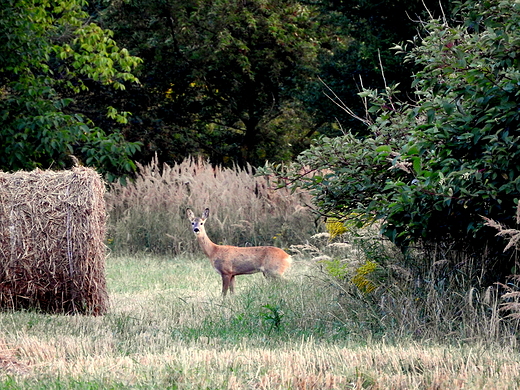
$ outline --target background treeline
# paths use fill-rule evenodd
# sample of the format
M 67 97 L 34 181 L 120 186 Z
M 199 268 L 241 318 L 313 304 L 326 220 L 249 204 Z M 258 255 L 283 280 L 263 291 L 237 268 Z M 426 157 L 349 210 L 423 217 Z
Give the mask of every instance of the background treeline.
M 134 114 L 123 132 L 129 140 L 143 142 L 142 156 L 147 163 L 156 152 L 160 160 L 168 163 L 179 162 L 188 154 L 207 156 L 213 163 L 262 165 L 266 161 L 288 161 L 307 148 L 312 139 L 321 134 L 341 135 L 341 128 L 352 128 L 359 134 L 367 130 L 325 97 L 323 85 L 318 76 L 354 109 L 361 109 L 358 94 L 362 83 L 373 88 L 382 88 L 381 65 L 385 67 L 387 82 L 403 84 L 403 94 L 410 92 L 412 65 L 403 64 L 403 56 L 389 50 L 395 43 L 412 39 L 417 33 L 417 21 L 428 15 L 424 4 L 412 1 L 380 2 L 376 5 L 369 1 L 322 1 L 310 2 L 289 0 L 249 1 L 158 1 L 147 2 L 137 1 L 98 3 L 99 18 L 103 25 L 113 30 L 118 41 L 144 61 L 137 71 L 142 86 L 116 95 L 99 90 L 83 107 L 99 104 L 101 97 Z M 425 4 L 440 15 L 439 2 L 431 1 Z
M 441 15 L 438 1 L 386 1 L 375 3 L 368 1 L 304 1 L 282 0 L 226 1 L 102 1 L 64 0 L 46 4 L 31 0 L 3 0 L 0 21 L 1 44 L 0 79 L 2 98 L 1 132 L 6 150 L 0 161 L 3 170 L 71 165 L 67 155 L 73 152 L 84 164 L 96 166 L 115 178 L 134 169 L 133 161 L 148 163 L 156 153 L 161 161 L 172 164 L 192 155 L 208 157 L 212 163 L 262 165 L 266 161 L 290 161 L 320 134 L 339 135 L 343 129 L 353 128 L 356 133 L 365 134 L 366 127 L 349 116 L 324 95 L 325 88 L 319 77 L 353 108 L 363 110 L 357 95 L 362 85 L 382 89 L 381 64 L 389 83 L 401 83 L 403 96 L 410 92 L 412 64 L 403 64 L 403 56 L 389 50 L 393 44 L 411 39 L 417 34 L 418 22 L 428 16 L 425 4 L 434 15 Z M 450 12 L 449 2 L 443 2 L 444 13 Z

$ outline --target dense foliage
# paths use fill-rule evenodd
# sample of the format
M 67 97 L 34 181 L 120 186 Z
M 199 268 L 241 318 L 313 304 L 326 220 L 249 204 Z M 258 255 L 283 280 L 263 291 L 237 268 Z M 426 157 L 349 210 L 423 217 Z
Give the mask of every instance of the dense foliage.
M 72 163 L 68 155 L 72 153 L 89 165 L 96 165 L 102 170 L 116 175 L 131 172 L 135 166 L 130 157 L 140 146 L 126 142 L 120 133 L 114 131 L 108 134 L 70 109 L 72 101 L 68 96 L 88 90 L 88 85 L 95 83 L 107 85 L 117 89 L 125 89 L 125 83 L 138 81 L 131 72 L 139 61 L 124 49 L 120 49 L 112 38 L 112 33 L 93 23 L 88 23 L 88 14 L 81 9 L 87 3 L 83 0 L 46 1 L 42 0 L 2 0 L 0 10 L 0 132 L 4 149 L 0 155 L 0 168 L 8 170 L 29 169 L 36 167 L 63 167 Z M 104 114 L 120 122 L 126 122 L 126 116 L 109 106 L 103 108 Z
M 414 75 L 417 102 L 403 103 L 395 100 L 395 90 L 389 86 L 383 94 L 368 90 L 359 94 L 371 102 L 366 120 L 372 135 L 359 139 L 350 134 L 335 139 L 323 138 L 300 156 L 287 179 L 294 185 L 312 190 L 322 213 L 342 218 L 358 218 L 362 224 L 376 217 L 382 221 L 383 232 L 404 249 L 421 242 L 442 244 L 444 252 L 437 255 L 445 258 L 451 250 L 473 255 L 482 261 L 483 273 L 490 271 L 489 277 L 510 273 L 512 264 L 509 258 L 499 258 L 504 244 L 495 240 L 493 230 L 483 226 L 482 215 L 514 227 L 513 217 L 520 192 L 519 104 L 520 84 L 519 50 L 520 46 L 520 4 L 509 1 L 475 3 L 470 1 L 461 6 L 459 16 L 464 20 L 463 24 L 450 26 L 445 21 L 433 20 L 424 24 L 424 36 L 407 50 L 406 58 L 422 68 Z M 396 47 L 400 52 L 406 48 Z M 491 259 L 500 263 L 491 264 Z
M 334 55 L 322 58 L 320 62 L 320 77 L 334 92 L 339 100 L 356 112 L 362 112 L 364 108 L 357 94 L 364 87 L 380 90 L 384 88 L 386 79 L 389 84 L 400 84 L 398 97 L 408 100 L 413 96 L 413 92 L 411 75 L 417 68 L 412 62 L 404 63 L 404 55 L 391 49 L 397 43 L 411 40 L 420 31 L 420 21 L 433 17 L 449 17 L 454 6 L 451 0 L 424 0 L 420 1 L 398 0 L 389 1 L 351 0 L 323 0 L 319 1 L 322 12 L 322 17 L 339 28 L 341 36 L 348 37 L 348 45 L 344 48 L 333 48 Z M 323 90 L 319 89 L 313 94 L 308 92 L 305 98 L 309 100 L 308 105 L 315 123 L 320 133 L 330 136 L 341 135 L 337 128 L 348 129 L 357 134 L 367 134 L 366 126 L 335 105 L 323 98 Z M 383 66 L 384 77 L 380 74 Z
M 145 61 L 138 74 L 143 86 L 115 93 L 102 88 L 93 96 L 86 96 L 78 108 L 98 122 L 104 120 L 91 109 L 107 99 L 123 111 L 134 113 L 124 130 L 127 139 L 143 141 L 144 147 L 139 160 L 147 163 L 156 152 L 161 160 L 170 163 L 179 162 L 189 154 L 204 155 L 216 163 L 231 164 L 235 162 L 259 165 L 267 161 L 288 161 L 308 147 L 311 140 L 319 134 L 339 135 L 338 120 L 345 128 L 353 125 L 342 111 L 323 94 L 324 85 L 318 80 L 318 74 L 345 101 L 350 103 L 358 90 L 359 76 L 369 85 L 379 81 L 379 56 L 386 67 L 389 80 L 409 83 L 410 69 L 388 49 L 396 42 L 412 38 L 416 31 L 415 21 L 426 11 L 423 4 L 408 0 L 396 2 L 384 1 L 377 6 L 362 0 L 347 3 L 340 1 L 253 0 L 233 2 L 223 1 L 133 1 L 92 2 L 91 12 L 101 23 L 114 31 L 116 40 Z M 438 1 L 426 1 L 427 5 L 438 11 Z M 387 4 L 392 10 L 392 17 L 387 12 Z
M 284 150 L 291 142 L 296 144 L 301 135 L 288 129 L 288 120 L 297 122 L 295 111 L 299 111 L 293 97 L 316 78 L 319 52 L 324 40 L 331 40 L 317 20 L 318 10 L 294 0 L 218 1 L 148 1 L 132 0 L 124 2 L 113 2 L 102 13 L 102 20 L 114 30 L 120 42 L 145 60 L 140 75 L 144 87 L 120 97 L 122 106 L 135 113 L 127 133 L 129 137 L 143 141 L 150 153 L 158 152 L 162 161 L 180 161 L 189 153 L 206 155 L 214 162 L 260 163 L 268 159 L 283 160 L 293 156 L 290 150 Z M 288 118 L 287 111 L 294 113 Z
M 8 146 L 0 167 L 7 170 L 40 166 L 62 167 L 69 164 L 66 154 L 73 153 L 85 163 L 119 175 L 134 169 L 130 156 L 145 164 L 157 153 L 161 161 L 173 163 L 195 154 L 207 157 L 214 163 L 262 165 L 265 161 L 288 161 L 306 148 L 318 134 L 339 135 L 342 128 L 352 127 L 356 132 L 364 132 L 364 125 L 356 127 L 340 109 L 323 94 L 324 86 L 319 80 L 318 75 L 348 104 L 352 104 L 362 76 L 365 85 L 380 87 L 379 68 L 382 62 L 389 80 L 408 85 L 411 64 L 402 66 L 402 57 L 389 53 L 390 44 L 414 37 L 417 22 L 427 11 L 439 13 L 438 1 L 428 0 L 420 4 L 412 0 L 384 1 L 376 5 L 364 0 L 342 1 L 253 0 L 232 2 L 177 1 L 29 0 L 3 0 L 0 22 L 4 55 L 0 64 L 2 92 L 2 136 Z M 133 54 L 144 60 L 137 70 L 138 59 Z M 143 84 L 136 84 L 135 74 Z
M 99 91 L 104 100 L 110 98 L 124 111 L 130 111 L 134 114 L 125 131 L 127 138 L 144 142 L 146 161 L 157 152 L 161 161 L 171 162 L 180 161 L 189 154 L 207 155 L 214 163 L 249 162 L 256 163 L 275 156 L 282 159 L 286 153 L 283 149 L 289 142 L 280 128 L 273 126 L 273 122 L 281 116 L 290 92 L 303 86 L 316 67 L 317 53 L 320 46 L 318 26 L 314 20 L 313 9 L 302 5 L 297 1 L 254 1 L 240 2 L 218 1 L 208 2 L 188 1 L 147 1 L 134 0 L 125 2 L 111 2 L 106 9 L 100 2 L 101 21 L 113 29 L 119 42 L 145 61 L 138 73 L 143 86 L 114 95 L 103 89 Z M 99 104 L 98 97 L 91 96 L 82 102 L 83 109 Z

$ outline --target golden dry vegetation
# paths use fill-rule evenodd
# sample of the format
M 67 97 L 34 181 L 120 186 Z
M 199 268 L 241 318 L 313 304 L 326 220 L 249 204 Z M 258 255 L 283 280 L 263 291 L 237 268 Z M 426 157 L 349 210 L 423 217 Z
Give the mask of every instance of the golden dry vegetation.
M 445 344 L 404 338 L 388 342 L 383 339 L 362 339 L 337 325 L 320 325 L 321 320 L 332 321 L 333 298 L 320 293 L 319 288 L 308 283 L 318 272 L 313 262 L 301 259 L 296 262 L 286 281 L 275 285 L 267 283 L 259 274 L 239 278 L 237 295 L 224 301 L 219 295 L 219 278 L 203 258 L 165 259 L 153 257 L 117 257 L 108 260 L 108 276 L 111 304 L 110 313 L 101 317 L 47 315 L 28 312 L 9 312 L 0 314 L 0 377 L 3 388 L 128 388 L 233 389 L 514 389 L 520 381 L 520 358 L 513 347 L 480 341 L 462 340 Z M 262 309 L 270 304 L 280 306 L 281 323 L 277 329 L 270 326 L 269 313 Z M 313 331 L 321 326 L 323 332 Z

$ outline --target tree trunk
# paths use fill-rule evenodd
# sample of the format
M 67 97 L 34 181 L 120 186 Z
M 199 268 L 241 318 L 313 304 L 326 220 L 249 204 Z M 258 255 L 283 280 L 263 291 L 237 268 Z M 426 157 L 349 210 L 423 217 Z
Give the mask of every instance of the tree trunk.
M 243 122 L 245 126 L 246 130 L 244 136 L 242 140 L 241 148 L 241 158 L 240 165 L 244 166 L 248 163 L 252 165 L 257 165 L 258 163 L 256 153 L 256 149 L 258 142 L 258 130 L 259 118 L 252 118 L 254 119 L 244 120 Z

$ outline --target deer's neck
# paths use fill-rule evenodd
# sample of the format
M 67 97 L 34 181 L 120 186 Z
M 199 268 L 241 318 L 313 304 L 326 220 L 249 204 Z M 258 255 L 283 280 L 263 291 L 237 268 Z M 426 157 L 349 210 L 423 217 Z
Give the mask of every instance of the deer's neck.
M 197 236 L 197 239 L 202 250 L 203 250 L 207 257 L 212 258 L 215 253 L 218 249 L 218 245 L 217 245 L 211 241 L 209 237 L 204 233 Z

